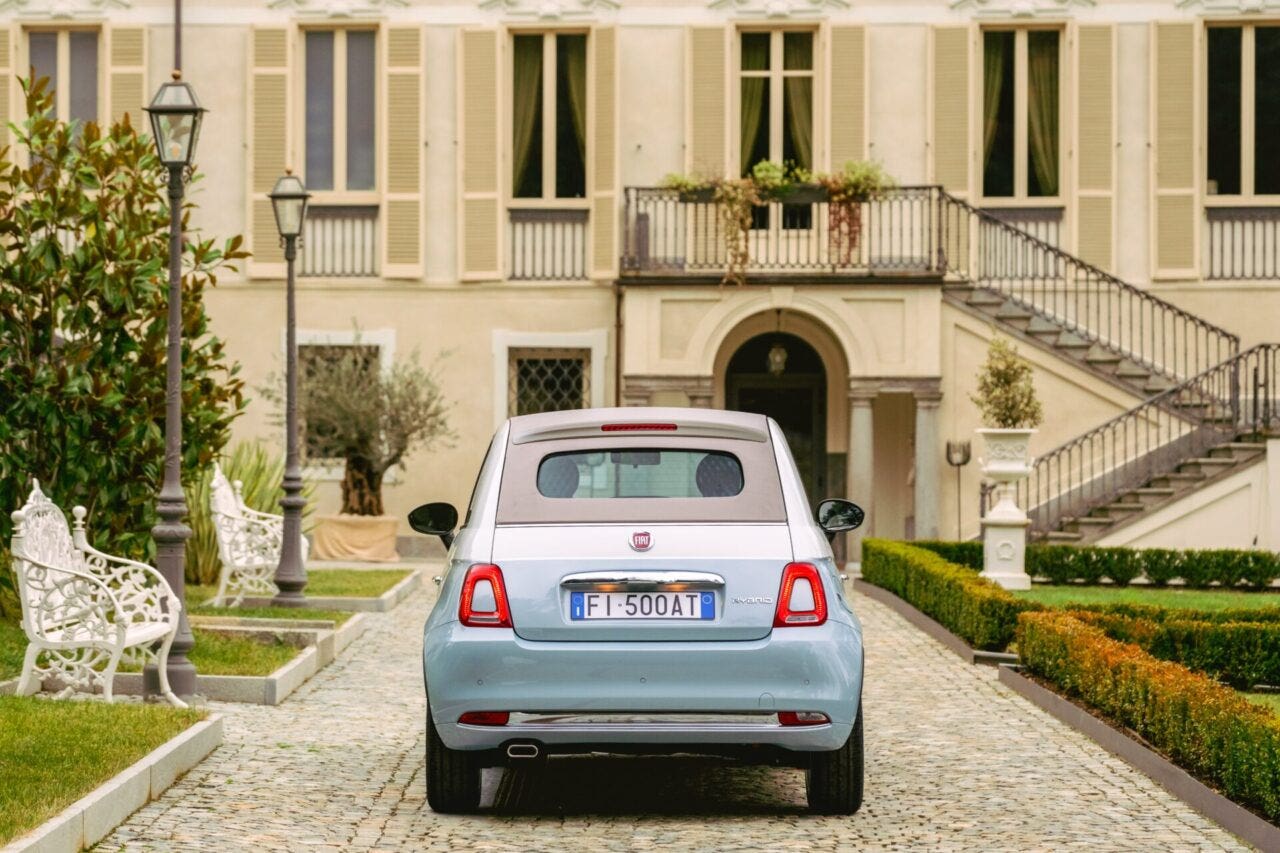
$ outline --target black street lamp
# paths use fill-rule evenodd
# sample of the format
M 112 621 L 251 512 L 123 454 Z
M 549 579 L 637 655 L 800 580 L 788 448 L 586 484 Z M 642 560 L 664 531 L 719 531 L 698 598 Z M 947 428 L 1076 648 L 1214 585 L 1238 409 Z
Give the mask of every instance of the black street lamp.
M 190 85 L 181 81 L 181 73 L 175 70 L 172 81 L 161 85 L 148 109 L 159 159 L 168 170 L 168 194 L 170 219 L 168 326 L 165 433 L 165 458 L 163 484 L 158 495 L 157 510 L 161 520 L 153 529 L 152 534 L 157 546 L 157 567 L 183 605 L 178 632 L 171 648 L 167 670 L 169 683 L 176 694 L 189 696 L 195 693 L 196 669 L 187 656 L 195 642 L 187 620 L 185 602 L 185 543 L 193 533 L 183 520 L 188 510 L 181 484 L 182 415 L 181 403 L 182 381 L 181 342 L 182 207 L 185 183 L 192 164 L 204 109 L 200 106 Z M 158 675 L 153 664 L 147 667 L 146 682 L 148 692 L 158 692 Z
M 301 552 L 301 519 L 306 500 L 301 494 L 303 484 L 299 460 L 297 406 L 297 359 L 295 277 L 294 267 L 310 195 L 300 179 L 288 169 L 275 185 L 270 195 L 287 266 L 286 375 L 286 464 L 283 480 L 284 497 L 280 501 L 283 511 L 283 538 L 279 561 L 274 578 L 278 591 L 272 603 L 281 606 L 302 606 L 307 603 L 303 591 L 308 582 Z

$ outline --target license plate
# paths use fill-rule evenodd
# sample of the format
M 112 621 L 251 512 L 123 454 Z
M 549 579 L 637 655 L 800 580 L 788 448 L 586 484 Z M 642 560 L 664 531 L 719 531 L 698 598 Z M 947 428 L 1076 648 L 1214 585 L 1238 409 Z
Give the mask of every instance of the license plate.
M 570 613 L 572 620 L 594 620 L 598 619 L 621 620 L 664 619 L 697 620 L 715 620 L 715 595 L 710 592 L 645 592 L 635 593 L 613 592 L 571 592 Z

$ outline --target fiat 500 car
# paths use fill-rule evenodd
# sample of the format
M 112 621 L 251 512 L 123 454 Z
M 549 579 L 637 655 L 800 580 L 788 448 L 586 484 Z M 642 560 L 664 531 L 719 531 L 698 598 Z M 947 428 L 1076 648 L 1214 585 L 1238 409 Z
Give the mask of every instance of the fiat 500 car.
M 859 525 L 863 511 L 846 500 L 826 500 L 812 514 L 797 470 L 777 423 L 759 415 L 696 409 L 625 408 L 550 413 L 512 418 L 496 431 L 459 530 L 457 510 L 443 502 L 420 506 L 409 515 L 414 530 L 441 537 L 449 551 L 436 605 L 425 624 L 423 662 L 427 698 L 426 773 L 428 802 L 438 812 L 468 811 L 480 804 L 480 769 L 576 753 L 705 754 L 805 768 L 810 808 L 821 813 L 851 814 L 861 805 L 863 778 L 862 680 L 863 650 L 860 625 L 844 594 L 829 543 L 833 535 Z

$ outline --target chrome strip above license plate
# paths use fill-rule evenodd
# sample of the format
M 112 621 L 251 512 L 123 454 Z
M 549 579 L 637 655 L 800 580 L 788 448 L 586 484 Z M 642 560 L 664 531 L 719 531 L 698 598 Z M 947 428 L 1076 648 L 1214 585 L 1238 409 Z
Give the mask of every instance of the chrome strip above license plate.
M 593 571 L 566 575 L 560 582 L 563 587 L 571 589 L 590 589 L 594 591 L 657 591 L 714 590 L 724 588 L 725 582 L 724 577 L 716 573 L 693 571 L 660 571 L 648 572 L 626 571 Z

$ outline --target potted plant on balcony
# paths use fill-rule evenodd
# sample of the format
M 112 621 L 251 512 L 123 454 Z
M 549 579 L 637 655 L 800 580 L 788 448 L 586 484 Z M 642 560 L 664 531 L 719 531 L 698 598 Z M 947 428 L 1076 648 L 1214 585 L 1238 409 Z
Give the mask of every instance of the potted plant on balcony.
M 896 181 L 885 172 L 879 163 L 872 161 L 851 161 L 846 162 L 840 171 L 832 173 L 801 173 L 797 176 L 804 181 L 811 182 L 821 189 L 828 204 L 828 237 L 831 253 L 840 266 L 850 266 L 859 242 L 862 225 L 862 203 L 874 200 L 896 186 Z
M 308 452 L 315 457 L 344 460 L 340 513 L 318 516 L 311 556 L 318 559 L 390 561 L 398 559 L 395 542 L 400 519 L 384 512 L 382 488 L 387 471 L 402 464 L 409 452 L 451 439 L 447 407 L 433 370 L 422 367 L 416 353 L 385 371 L 363 346 L 331 347 L 326 357 L 310 363 L 299 388 L 299 415 L 306 428 Z

